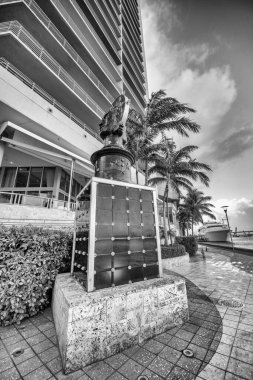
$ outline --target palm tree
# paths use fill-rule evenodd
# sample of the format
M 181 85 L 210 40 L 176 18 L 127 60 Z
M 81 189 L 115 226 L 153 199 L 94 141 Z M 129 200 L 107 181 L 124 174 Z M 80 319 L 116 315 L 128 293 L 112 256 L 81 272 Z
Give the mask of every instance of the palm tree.
M 209 202 L 212 200 L 211 196 L 205 196 L 203 192 L 197 189 L 192 188 L 194 189 L 189 189 L 188 193 L 187 194 L 184 198 L 184 207 L 190 215 L 191 219 L 192 236 L 193 234 L 193 227 L 194 223 L 197 223 L 202 222 L 203 224 L 203 216 L 207 216 L 211 218 L 212 219 L 216 219 L 215 215 L 213 214 L 211 208 L 215 206 Z
M 152 185 L 165 184 L 165 187 L 163 201 L 163 209 L 164 231 L 166 245 L 170 244 L 169 243 L 166 225 L 166 213 L 165 206 L 167 203 L 168 228 L 170 234 L 170 225 L 168 208 L 169 191 L 174 189 L 180 198 L 182 189 L 190 191 L 193 185 L 191 180 L 195 180 L 200 179 L 201 182 L 208 186 L 209 182 L 209 177 L 201 170 L 210 171 L 211 169 L 208 165 L 199 162 L 191 158 L 190 154 L 199 147 L 193 146 L 186 146 L 178 150 L 177 150 L 174 142 L 170 139 L 164 137 L 160 145 L 160 150 L 153 159 L 155 164 L 149 169 L 149 175 L 156 175 L 150 178 L 149 183 Z
M 200 126 L 183 115 L 187 113 L 193 113 L 197 111 L 185 104 L 179 102 L 174 98 L 166 97 L 165 91 L 161 90 L 152 93 L 150 99 L 147 103 L 145 109 L 145 116 L 142 116 L 135 111 L 131 110 L 128 118 L 127 125 L 128 140 L 126 148 L 134 154 L 136 160 L 137 182 L 138 184 L 138 177 L 139 163 L 140 161 L 144 162 L 145 168 L 145 184 L 148 185 L 148 163 L 152 161 L 154 152 L 156 151 L 158 147 L 153 146 L 156 137 L 163 132 L 175 130 L 182 136 L 188 137 L 188 132 L 192 132 L 196 133 L 200 131 Z
M 177 214 L 177 219 L 179 223 L 180 230 L 182 231 L 182 235 L 185 236 L 185 230 L 186 232 L 188 237 L 188 231 L 191 227 L 191 222 L 190 224 L 191 216 L 189 210 L 181 206 L 180 205 Z

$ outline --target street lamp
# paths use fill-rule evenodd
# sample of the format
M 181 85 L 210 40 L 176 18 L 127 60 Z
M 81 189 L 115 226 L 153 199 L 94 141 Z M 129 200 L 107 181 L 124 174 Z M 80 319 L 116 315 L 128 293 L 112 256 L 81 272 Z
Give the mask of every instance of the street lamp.
M 222 206 L 221 209 L 222 207 L 225 213 L 228 226 L 230 234 L 232 244 L 232 248 L 234 252 L 234 246 L 233 242 L 232 235 L 229 223 L 228 215 L 227 212 L 228 206 Z

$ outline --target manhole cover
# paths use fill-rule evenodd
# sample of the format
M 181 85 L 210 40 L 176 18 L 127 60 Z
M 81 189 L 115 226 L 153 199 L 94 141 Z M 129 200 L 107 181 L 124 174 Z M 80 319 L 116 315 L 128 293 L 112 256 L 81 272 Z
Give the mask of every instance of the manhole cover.
M 189 358 L 195 357 L 194 356 L 194 354 L 192 350 L 188 349 L 183 349 L 185 350 L 182 350 L 183 355 Z
M 12 353 L 12 355 L 15 357 L 17 357 L 23 354 L 24 353 L 24 349 L 20 348 L 15 349 Z

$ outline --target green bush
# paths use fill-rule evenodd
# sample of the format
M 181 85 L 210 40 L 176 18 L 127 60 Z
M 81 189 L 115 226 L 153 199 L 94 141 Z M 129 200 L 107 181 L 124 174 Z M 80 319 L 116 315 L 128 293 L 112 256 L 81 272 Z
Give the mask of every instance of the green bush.
M 48 305 L 50 301 L 52 289 L 56 275 L 60 272 L 68 271 L 70 266 L 70 256 L 72 241 L 72 234 L 69 232 L 45 230 L 41 228 L 23 227 L 13 227 L 9 228 L 0 226 L 0 325 L 8 325 L 14 323 L 19 323 L 23 318 L 37 314 L 37 313 Z
M 161 247 L 162 259 L 172 258 L 175 257 L 182 256 L 186 254 L 185 248 L 183 245 L 177 244 L 175 244 L 171 246 L 163 246 Z
M 187 236 L 189 237 L 176 237 L 176 243 L 183 245 L 184 245 L 186 252 L 189 253 L 189 256 L 195 256 L 198 249 L 198 242 L 196 237 L 192 236 Z

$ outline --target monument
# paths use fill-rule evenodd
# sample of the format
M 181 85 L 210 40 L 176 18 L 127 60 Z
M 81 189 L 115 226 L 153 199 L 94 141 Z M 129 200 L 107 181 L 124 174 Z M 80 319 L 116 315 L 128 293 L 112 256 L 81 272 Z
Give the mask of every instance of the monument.
M 182 278 L 171 276 L 163 277 L 159 235 L 156 193 L 156 189 L 131 183 L 131 167 L 134 163 L 133 155 L 124 148 L 127 139 L 126 126 L 129 110 L 129 100 L 122 94 L 114 102 L 102 120 L 100 126 L 100 134 L 106 145 L 90 157 L 95 167 L 95 174 L 83 190 L 89 192 L 90 202 L 80 202 L 76 212 L 72 259 L 71 274 L 58 275 L 55 283 L 52 306 L 55 324 L 64 371 L 67 373 L 117 353 L 137 343 L 152 337 L 188 319 L 188 308 L 185 283 Z

